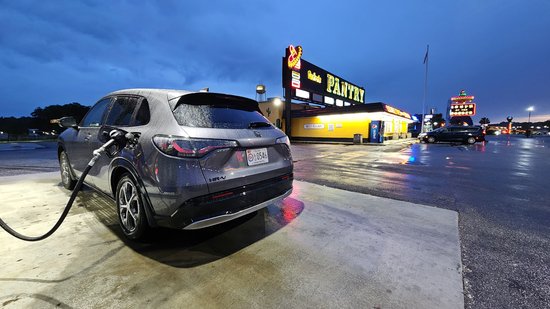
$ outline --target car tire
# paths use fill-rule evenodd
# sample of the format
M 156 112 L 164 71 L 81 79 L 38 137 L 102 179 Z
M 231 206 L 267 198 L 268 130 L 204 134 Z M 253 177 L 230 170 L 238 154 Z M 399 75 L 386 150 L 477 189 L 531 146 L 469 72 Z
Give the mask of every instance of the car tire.
M 476 141 L 477 140 L 473 137 L 468 137 L 466 141 L 467 143 L 471 145 L 475 143 Z
M 435 143 L 436 140 L 435 137 L 431 136 L 427 138 L 427 143 Z
M 143 199 L 142 194 L 137 183 L 131 175 L 127 173 L 124 173 L 118 182 L 115 195 L 117 207 L 117 212 L 120 226 L 125 236 L 130 239 L 135 240 L 143 239 L 146 235 L 149 228 L 147 221 L 146 214 L 144 210 Z
M 65 151 L 64 150 L 60 153 L 59 158 L 59 160 L 61 176 L 61 181 L 63 185 L 64 188 L 68 190 L 73 190 L 77 182 L 73 175 L 74 175 L 67 155 Z

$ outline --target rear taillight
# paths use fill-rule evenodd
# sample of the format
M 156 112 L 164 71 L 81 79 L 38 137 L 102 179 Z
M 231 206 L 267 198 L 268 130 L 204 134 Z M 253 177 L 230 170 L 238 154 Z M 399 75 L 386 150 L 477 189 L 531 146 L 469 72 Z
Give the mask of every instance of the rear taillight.
M 285 137 L 281 137 L 276 140 L 276 143 L 279 144 L 286 144 L 290 149 L 290 141 L 288 137 L 289 136 L 283 136 Z
M 153 136 L 153 142 L 160 151 L 171 156 L 189 158 L 196 158 L 201 157 L 217 149 L 232 148 L 239 146 L 236 141 L 228 140 L 204 139 L 200 139 L 180 137 L 160 135 Z

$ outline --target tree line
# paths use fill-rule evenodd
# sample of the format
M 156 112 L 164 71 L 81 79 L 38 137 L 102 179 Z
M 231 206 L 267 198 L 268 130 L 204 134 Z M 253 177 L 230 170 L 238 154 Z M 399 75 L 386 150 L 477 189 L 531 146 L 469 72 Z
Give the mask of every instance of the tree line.
M 41 131 L 51 132 L 52 131 L 60 132 L 61 128 L 56 124 L 51 124 L 50 119 L 58 119 L 65 116 L 72 116 L 79 122 L 85 115 L 90 108 L 89 106 L 84 106 L 77 102 L 73 102 L 62 105 L 51 105 L 43 108 L 41 107 L 36 108 L 31 114 L 31 116 L 19 117 L 0 117 L 0 131 L 12 135 L 25 135 L 28 133 L 28 129 L 37 129 Z

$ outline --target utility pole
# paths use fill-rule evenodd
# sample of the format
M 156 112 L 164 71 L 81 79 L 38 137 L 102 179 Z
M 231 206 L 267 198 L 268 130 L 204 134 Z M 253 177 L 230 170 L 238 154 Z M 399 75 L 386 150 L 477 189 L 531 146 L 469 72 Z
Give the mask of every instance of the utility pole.
M 424 92 L 423 102 L 422 113 L 421 132 L 422 133 L 424 133 L 424 127 L 425 109 L 427 96 L 428 86 L 428 72 L 429 52 L 429 45 L 428 43 L 426 53 L 424 58 L 425 70 Z

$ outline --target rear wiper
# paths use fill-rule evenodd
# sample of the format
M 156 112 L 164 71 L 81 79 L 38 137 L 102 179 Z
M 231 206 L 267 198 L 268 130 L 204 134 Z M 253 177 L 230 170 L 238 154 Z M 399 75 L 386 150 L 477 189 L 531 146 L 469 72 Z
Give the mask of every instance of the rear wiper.
M 271 124 L 266 122 L 253 122 L 249 123 L 248 129 L 249 128 L 253 128 L 266 127 L 271 127 Z

